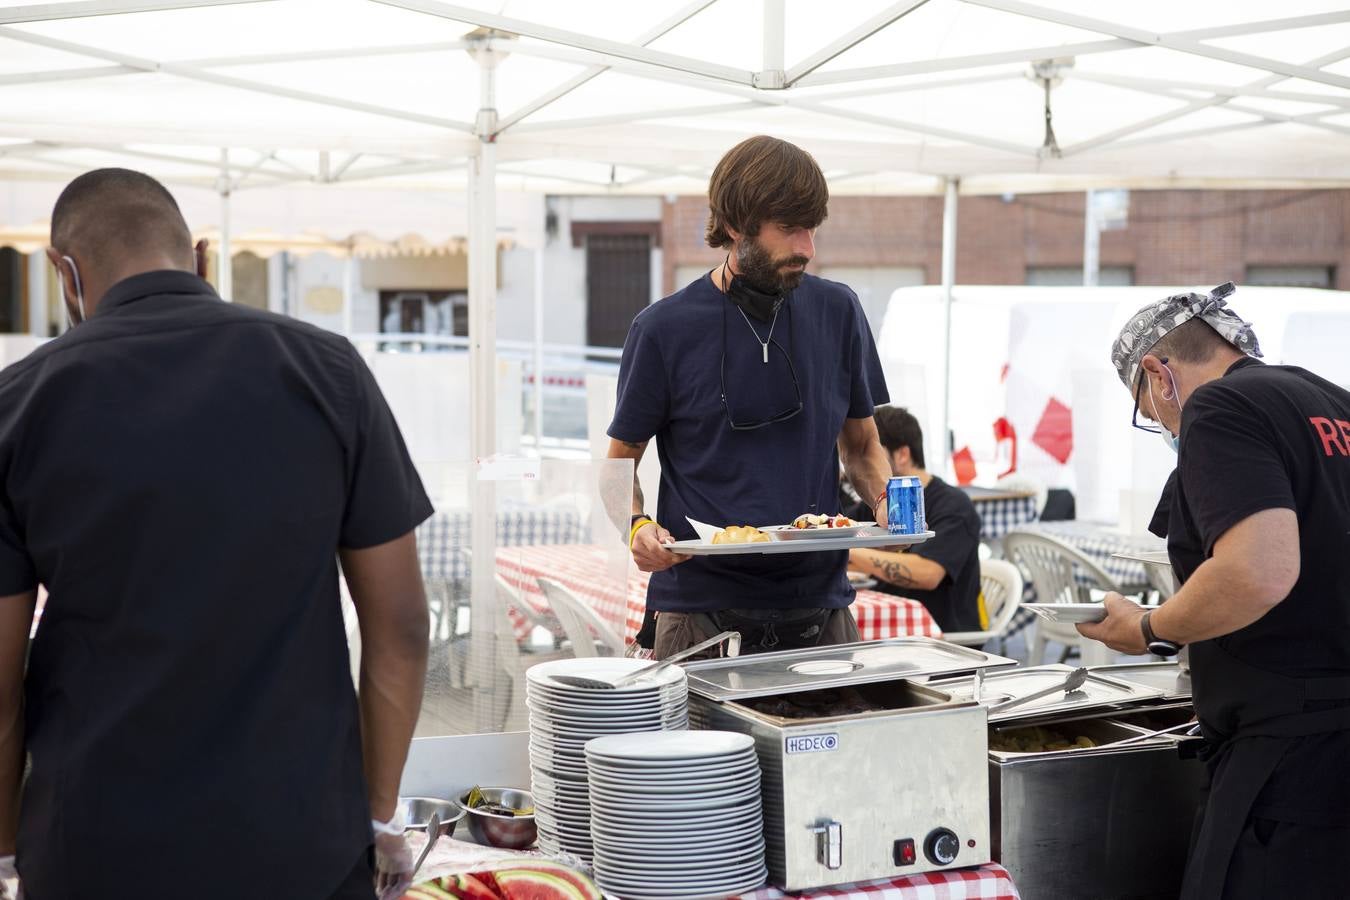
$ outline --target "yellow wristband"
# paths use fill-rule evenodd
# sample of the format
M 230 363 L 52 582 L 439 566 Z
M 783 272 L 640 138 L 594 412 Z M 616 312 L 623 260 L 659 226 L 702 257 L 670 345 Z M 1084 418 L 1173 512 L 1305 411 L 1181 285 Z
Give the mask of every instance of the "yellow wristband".
M 651 518 L 642 518 L 635 523 L 630 531 L 630 537 L 629 541 L 630 549 L 632 548 L 636 534 L 641 528 L 648 524 L 656 524 Z

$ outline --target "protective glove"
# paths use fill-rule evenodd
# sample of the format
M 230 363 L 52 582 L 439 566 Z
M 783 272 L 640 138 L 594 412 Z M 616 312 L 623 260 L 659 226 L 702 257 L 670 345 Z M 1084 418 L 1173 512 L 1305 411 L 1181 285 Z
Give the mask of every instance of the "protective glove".
M 388 822 L 371 821 L 375 836 L 375 860 L 376 880 L 375 884 L 378 900 L 399 900 L 412 885 L 413 854 L 404 837 L 404 823 L 398 814 Z
M 17 883 L 18 875 L 14 854 L 0 856 L 0 900 L 7 900 L 11 895 L 6 887 L 12 881 Z M 15 897 L 22 897 L 22 891 L 20 886 Z

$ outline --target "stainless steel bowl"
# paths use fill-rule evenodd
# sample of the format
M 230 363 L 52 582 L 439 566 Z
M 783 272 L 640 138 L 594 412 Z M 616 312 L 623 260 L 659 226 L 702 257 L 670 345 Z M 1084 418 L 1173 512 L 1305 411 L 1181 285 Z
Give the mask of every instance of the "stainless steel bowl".
M 468 791 L 458 798 L 458 806 L 467 813 L 467 822 L 471 836 L 479 843 L 503 849 L 523 849 L 532 845 L 537 837 L 537 827 L 533 813 L 522 815 L 505 815 L 469 808 L 467 804 Z M 513 809 L 533 808 L 534 802 L 531 792 L 508 788 L 479 788 L 487 802 Z
M 446 837 L 452 836 L 459 820 L 465 816 L 465 811 L 460 805 L 451 801 L 434 798 L 418 797 L 399 797 L 398 802 L 398 810 L 403 813 L 407 830 L 426 831 L 432 813 L 440 817 L 440 834 Z

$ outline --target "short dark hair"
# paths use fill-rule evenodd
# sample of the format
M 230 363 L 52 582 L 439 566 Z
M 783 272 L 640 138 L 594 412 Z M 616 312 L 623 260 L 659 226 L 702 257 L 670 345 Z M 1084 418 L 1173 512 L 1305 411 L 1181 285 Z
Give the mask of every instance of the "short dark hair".
M 823 173 L 812 156 L 797 146 L 776 138 L 761 135 L 744 140 L 725 154 L 715 168 L 709 183 L 709 216 L 704 239 L 710 247 L 725 248 L 734 243 L 728 228 L 750 237 L 758 235 L 762 222 L 771 221 L 806 228 L 816 228 L 826 219 L 829 194 Z
M 914 465 L 921 469 L 926 468 L 924 456 L 922 431 L 918 421 L 907 409 L 900 407 L 882 406 L 875 409 L 874 416 L 881 444 L 888 452 L 894 452 L 904 447 L 909 447 Z
M 85 173 L 72 181 L 60 194 L 53 209 L 51 224 L 51 245 L 63 253 L 78 253 L 95 267 L 109 265 L 119 256 L 154 249 L 179 257 L 189 266 L 193 257 L 191 234 L 173 197 L 160 182 L 142 173 L 122 168 L 104 168 Z
M 1194 317 L 1166 333 L 1147 352 L 1152 355 L 1172 359 L 1191 364 L 1202 364 L 1211 360 L 1216 352 L 1224 346 L 1233 346 L 1200 317 Z

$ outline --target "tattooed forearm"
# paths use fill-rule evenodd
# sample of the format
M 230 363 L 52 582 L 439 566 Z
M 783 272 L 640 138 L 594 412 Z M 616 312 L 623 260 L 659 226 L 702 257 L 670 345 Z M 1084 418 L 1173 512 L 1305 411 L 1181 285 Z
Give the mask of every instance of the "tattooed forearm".
M 909 587 L 914 585 L 913 576 L 910 569 L 903 563 L 898 561 L 884 561 L 877 564 L 878 573 L 883 580 L 890 584 L 901 587 Z
M 633 509 L 635 514 L 644 511 L 645 505 L 645 497 L 639 480 L 635 472 L 633 484 Z

